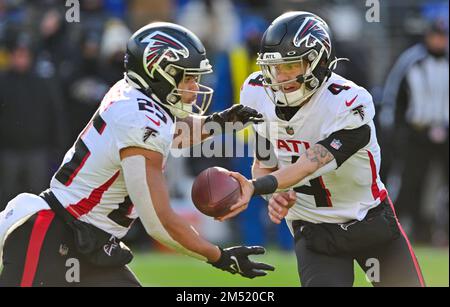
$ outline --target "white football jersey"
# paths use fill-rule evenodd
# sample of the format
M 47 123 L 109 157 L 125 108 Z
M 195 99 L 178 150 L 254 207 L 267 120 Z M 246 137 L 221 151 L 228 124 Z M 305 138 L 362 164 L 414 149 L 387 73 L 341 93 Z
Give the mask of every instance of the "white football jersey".
M 131 147 L 138 147 L 159 152 L 167 159 L 173 138 L 174 122 L 169 114 L 153 100 L 131 86 L 124 80 L 120 80 L 109 91 L 103 99 L 97 111 L 86 127 L 81 133 L 73 146 L 66 154 L 60 168 L 53 177 L 50 184 L 50 188 L 57 198 L 72 215 L 103 230 L 121 239 L 126 233 L 137 215 L 128 195 L 123 176 L 119 152 L 122 148 Z
M 255 109 L 264 115 L 265 122 L 254 126 L 255 131 L 261 136 L 269 140 L 275 151 L 276 161 L 279 169 L 293 164 L 309 147 L 330 136 L 334 132 L 345 129 L 355 129 L 367 124 L 372 130 L 369 143 L 353 155 L 336 169 L 312 180 L 302 186 L 295 186 L 294 189 L 297 193 L 297 203 L 290 209 L 286 218 L 289 226 L 292 220 L 302 220 L 314 223 L 343 223 L 353 220 L 362 220 L 366 215 L 368 210 L 376 206 L 386 198 L 387 193 L 379 175 L 381 157 L 373 119 L 375 111 L 371 95 L 363 88 L 348 80 L 334 73 L 329 78 L 303 107 L 287 122 L 277 117 L 275 107 L 262 86 L 262 76 L 260 72 L 255 72 L 248 77 L 241 90 L 241 103 Z M 341 145 L 339 140 L 333 140 L 332 145 L 337 150 Z

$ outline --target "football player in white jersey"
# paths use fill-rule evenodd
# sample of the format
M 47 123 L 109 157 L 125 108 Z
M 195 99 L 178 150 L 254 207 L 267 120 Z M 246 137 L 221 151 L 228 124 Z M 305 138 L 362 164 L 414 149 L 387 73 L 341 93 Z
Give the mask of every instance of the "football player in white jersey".
M 271 220 L 279 224 L 284 217 L 294 237 L 300 279 L 303 286 L 352 286 L 354 277 L 353 260 L 357 261 L 364 270 L 376 274 L 371 280 L 374 286 L 424 286 L 420 269 L 409 242 L 397 220 L 386 189 L 378 176 L 381 156 L 373 120 L 375 111 L 371 95 L 363 88 L 333 72 L 337 61 L 333 54 L 331 37 L 327 24 L 317 15 L 306 12 L 288 12 L 275 19 L 263 36 L 258 60 L 261 70 L 250 75 L 243 86 L 241 93 L 241 104 L 254 108 L 263 115 L 265 123 L 254 125 L 257 140 L 252 182 L 235 172 L 233 176 L 240 181 L 243 194 L 241 200 L 235 204 L 231 213 L 220 219 L 224 220 L 233 217 L 246 208 L 249 200 L 253 195 L 272 195 L 269 200 L 268 213 Z
M 248 107 L 238 106 L 207 116 L 202 116 L 212 96 L 212 90 L 200 84 L 200 77 L 212 71 L 201 41 L 189 30 L 171 23 L 152 23 L 140 29 L 129 39 L 125 60 L 125 77 L 115 84 L 105 96 L 94 116 L 65 156 L 62 165 L 51 180 L 50 188 L 40 195 L 22 194 L 13 199 L 0 215 L 0 249 L 3 253 L 3 270 L 0 276 L 0 286 L 139 286 L 139 282 L 125 265 L 132 260 L 132 253 L 120 241 L 126 234 L 134 220 L 139 217 L 149 235 L 175 250 L 205 261 L 220 269 L 249 278 L 266 275 L 266 270 L 273 270 L 272 266 L 251 261 L 247 256 L 264 253 L 264 248 L 241 246 L 223 249 L 203 239 L 189 223 L 175 213 L 170 206 L 168 191 L 163 174 L 164 163 L 169 153 L 178 123 L 182 122 L 203 127 L 205 123 L 214 123 L 222 127 L 228 122 L 241 122 L 258 121 L 259 114 Z M 67 279 L 67 259 L 76 259 L 79 263 L 78 280 Z M 208 137 L 210 133 L 204 132 L 199 141 Z

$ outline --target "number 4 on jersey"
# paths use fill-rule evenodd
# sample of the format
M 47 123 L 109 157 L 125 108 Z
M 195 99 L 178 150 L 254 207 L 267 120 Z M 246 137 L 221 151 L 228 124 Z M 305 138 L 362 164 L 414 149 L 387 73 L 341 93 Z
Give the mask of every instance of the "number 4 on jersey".
M 330 192 L 325 186 L 322 177 L 318 177 L 309 181 L 310 186 L 305 185 L 303 186 L 294 188 L 294 191 L 304 194 L 313 196 L 317 207 L 332 207 L 331 196 Z M 292 156 L 292 163 L 294 163 L 298 160 L 299 156 Z
M 348 90 L 352 87 L 344 85 L 340 85 L 336 83 L 332 83 L 328 88 L 328 89 L 333 95 L 337 95 L 341 93 L 344 90 Z

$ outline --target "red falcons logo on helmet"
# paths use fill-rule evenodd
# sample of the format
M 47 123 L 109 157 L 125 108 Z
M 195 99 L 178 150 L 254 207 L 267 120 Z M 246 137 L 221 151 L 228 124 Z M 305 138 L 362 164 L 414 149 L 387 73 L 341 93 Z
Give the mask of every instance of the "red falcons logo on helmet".
M 189 51 L 184 45 L 174 38 L 162 32 L 156 31 L 141 41 L 148 44 L 144 52 L 144 66 L 149 74 L 149 75 L 153 77 L 153 71 L 152 66 L 156 63 L 163 59 L 165 59 L 171 62 L 175 62 L 179 60 L 181 56 L 186 59 L 189 55 Z
M 319 20 L 315 18 L 307 17 L 297 32 L 294 38 L 294 46 L 299 47 L 304 43 L 307 48 L 314 47 L 318 43 L 324 47 L 329 56 L 331 52 L 331 41 L 328 33 L 324 27 L 324 22 Z

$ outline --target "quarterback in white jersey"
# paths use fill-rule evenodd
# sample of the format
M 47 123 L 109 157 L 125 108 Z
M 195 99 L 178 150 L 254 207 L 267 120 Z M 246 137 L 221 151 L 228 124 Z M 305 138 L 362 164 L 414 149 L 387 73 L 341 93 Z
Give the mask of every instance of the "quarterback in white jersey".
M 177 131 L 177 122 L 203 127 L 209 122 L 224 127 L 226 122 L 243 122 L 258 121 L 261 116 L 256 111 L 244 106 L 236 106 L 208 116 L 202 116 L 212 96 L 212 89 L 200 84 L 200 76 L 212 72 L 202 43 L 192 32 L 178 25 L 167 23 L 152 23 L 140 29 L 129 39 L 125 59 L 125 77 L 113 86 L 104 98 L 95 114 L 65 156 L 61 166 L 52 179 L 48 190 L 38 196 L 24 193 L 11 200 L 5 210 L 0 213 L 0 252 L 3 251 L 3 269 L 0 276 L 0 286 L 140 286 L 139 282 L 126 266 L 132 259 L 131 251 L 120 241 L 128 231 L 133 221 L 138 217 L 149 235 L 171 248 L 207 262 L 217 268 L 249 278 L 267 275 L 265 271 L 275 269 L 268 264 L 252 262 L 248 256 L 264 253 L 264 248 L 257 246 L 239 246 L 223 249 L 203 239 L 193 227 L 172 210 L 163 173 L 164 166 Z M 67 280 L 67 259 L 79 259 L 79 281 Z M 194 143 L 191 133 L 185 136 L 189 145 Z M 210 135 L 206 130 L 199 139 L 199 143 Z
M 385 188 L 378 175 L 380 164 L 380 149 L 377 141 L 373 119 L 375 112 L 371 95 L 364 89 L 338 75 L 333 73 L 320 89 L 311 97 L 308 103 L 298 110 L 290 120 L 283 119 L 280 112 L 277 116 L 276 108 L 263 89 L 261 72 L 255 72 L 247 79 L 241 92 L 241 103 L 255 109 L 264 116 L 265 122 L 254 126 L 258 138 L 268 139 L 274 149 L 275 157 L 276 169 L 282 169 L 295 163 L 299 157 L 315 144 L 323 140 L 329 139 L 329 145 L 335 152 L 336 168 L 307 182 L 303 181 L 291 186 L 297 193 L 296 203 L 289 211 L 286 219 L 290 221 L 299 219 L 315 223 L 345 223 L 351 220 L 362 220 L 370 209 L 384 201 L 387 195 Z M 333 134 L 341 130 L 355 130 L 356 137 L 350 140 Z M 260 165 L 270 168 L 274 167 L 263 160 Z
M 300 279 L 303 286 L 351 286 L 353 282 L 353 260 L 357 261 L 365 271 L 369 269 L 366 265 L 368 259 L 377 259 L 380 263 L 380 279 L 371 281 L 376 286 L 397 286 L 401 285 L 420 286 L 424 284 L 420 269 L 411 247 L 396 217 L 386 189 L 379 177 L 381 156 L 373 120 L 375 111 L 371 95 L 363 88 L 333 72 L 338 60 L 332 54 L 332 42 L 327 24 L 319 16 L 306 12 L 288 12 L 275 19 L 263 35 L 258 61 L 261 71 L 250 75 L 243 85 L 241 92 L 241 104 L 255 109 L 263 115 L 264 122 L 253 126 L 256 133 L 255 161 L 252 169 L 254 180 L 249 180 L 237 173 L 231 174 L 241 183 L 242 197 L 221 220 L 231 218 L 247 208 L 248 202 L 253 195 L 269 195 L 268 213 L 271 220 L 278 224 L 285 217 L 294 237 Z

